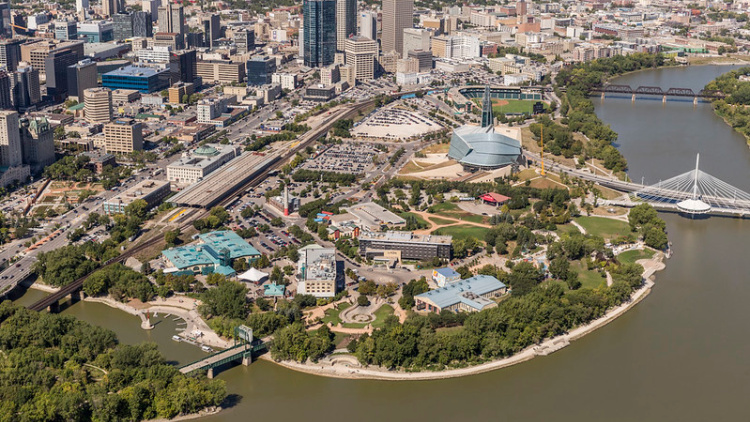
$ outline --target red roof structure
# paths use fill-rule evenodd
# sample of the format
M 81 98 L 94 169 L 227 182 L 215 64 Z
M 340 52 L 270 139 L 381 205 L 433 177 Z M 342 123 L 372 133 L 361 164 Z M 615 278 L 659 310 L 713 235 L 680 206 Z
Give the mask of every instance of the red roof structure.
M 511 198 L 494 192 L 490 192 L 480 196 L 483 201 L 497 205 L 503 204 L 511 199 Z

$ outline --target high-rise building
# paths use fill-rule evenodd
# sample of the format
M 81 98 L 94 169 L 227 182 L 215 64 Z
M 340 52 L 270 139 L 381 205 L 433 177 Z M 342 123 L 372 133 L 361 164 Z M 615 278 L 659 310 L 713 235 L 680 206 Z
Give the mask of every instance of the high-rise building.
M 413 0 L 383 0 L 382 7 L 382 24 L 381 47 L 384 53 L 395 51 L 400 54 L 403 50 L 403 31 L 404 29 L 413 27 Z
M 516 2 L 516 12 L 517 16 L 526 16 L 527 14 L 527 4 L 524 0 L 520 0 Z
M 373 40 L 377 40 L 377 13 L 370 11 L 364 11 L 359 14 L 359 30 L 358 34 L 365 37 L 369 38 Z
M 19 122 L 19 116 L 17 112 L 13 110 L 2 110 L 0 113 L 0 166 L 9 167 L 21 166 L 23 163 L 23 156 L 21 144 Z
M 185 24 L 184 10 L 182 6 L 176 6 L 167 1 L 164 5 L 158 8 L 158 20 L 159 32 L 164 33 L 176 33 L 181 40 L 179 48 L 182 48 L 182 45 L 186 31 Z
M 112 119 L 112 94 L 110 89 L 104 88 L 89 88 L 84 91 L 83 97 L 85 117 L 87 120 L 93 123 L 109 123 Z
M 133 36 L 133 14 L 119 13 L 112 16 L 114 25 L 114 40 L 119 41 L 134 37 Z
M 431 31 L 425 29 L 411 28 L 407 28 L 403 30 L 403 48 L 401 52 L 401 58 L 408 58 L 408 52 L 412 50 L 418 50 L 429 51 L 431 47 Z
M 375 69 L 375 61 L 378 55 L 378 46 L 377 42 L 368 38 L 359 36 L 354 36 L 347 39 L 345 43 L 346 64 L 354 67 L 354 76 L 356 81 L 361 82 L 369 81 L 374 79 Z
M 156 22 L 158 19 L 158 8 L 160 4 L 160 0 L 142 0 L 142 11 L 150 14 L 153 22 Z
M 272 76 L 276 71 L 276 60 L 271 57 L 263 57 L 257 56 L 246 62 L 247 81 L 249 85 L 264 85 L 272 82 Z
M 210 48 L 213 48 L 215 41 L 221 38 L 221 31 L 220 14 L 212 14 L 203 19 L 203 24 L 206 43 Z
M 8 71 L 16 71 L 18 64 L 21 60 L 21 49 L 20 47 L 23 42 L 23 39 L 13 39 L 0 42 L 0 66 L 5 66 Z
M 34 173 L 39 172 L 47 166 L 55 163 L 55 150 L 52 127 L 45 117 L 37 118 L 24 118 L 20 120 L 21 140 L 22 155 L 23 163 L 29 165 Z
M 238 63 L 227 60 L 201 60 L 196 63 L 196 76 L 201 78 L 203 82 L 213 83 L 217 82 L 223 84 L 237 82 L 241 83 L 245 81 L 245 73 L 246 67 L 244 63 Z
M 11 38 L 13 34 L 12 25 L 13 21 L 12 20 L 10 4 L 9 2 L 0 3 L 0 36 L 8 38 Z
M 56 101 L 60 101 L 68 94 L 67 71 L 68 67 L 77 63 L 81 59 L 73 50 L 61 50 L 52 53 L 45 59 L 45 67 L 47 94 Z
M 204 34 L 195 32 L 188 32 L 186 35 L 186 40 L 187 48 L 194 48 L 205 47 L 205 39 Z
M 304 0 L 303 5 L 304 37 L 304 65 L 310 67 L 323 67 L 333 63 L 336 49 L 336 0 Z
M 136 11 L 132 12 L 133 18 L 133 27 L 132 36 L 135 37 L 151 38 L 153 35 L 153 19 L 152 14 L 144 11 Z
M 351 36 L 357 34 L 357 0 L 337 0 L 336 9 L 336 21 L 337 51 L 344 51 L 345 45 L 345 40 Z
M 56 54 L 67 51 L 72 52 L 79 61 L 83 56 L 83 41 L 72 41 L 56 43 L 51 40 L 42 40 L 44 41 L 33 42 L 21 45 L 21 60 L 28 63 L 40 72 L 40 77 L 44 74 L 46 79 L 46 60 Z
M 41 101 L 41 95 L 39 75 L 39 71 L 22 61 L 17 70 L 12 74 L 11 83 L 11 98 L 14 108 L 22 112 L 24 112 Z
M 407 57 L 416 59 L 418 63 L 418 72 L 430 72 L 432 68 L 432 52 L 428 50 L 409 50 Z
M 13 108 L 11 92 L 12 78 L 10 74 L 4 70 L 0 70 L 0 109 L 11 109 Z
M 118 13 L 124 11 L 124 0 L 102 0 L 102 14 L 106 16 L 112 17 Z
M 169 60 L 171 83 L 173 84 L 177 82 L 193 83 L 196 78 L 196 68 L 197 62 L 195 50 L 182 50 L 178 51 L 170 52 Z
M 76 0 L 76 12 L 79 14 L 83 13 L 88 10 L 90 6 L 89 4 L 89 0 Z
M 119 119 L 104 125 L 104 132 L 105 148 L 108 153 L 130 153 L 136 150 L 142 150 L 143 146 L 142 123 L 136 121 L 131 119 Z
M 243 29 L 234 32 L 233 37 L 234 42 L 237 48 L 237 52 L 240 54 L 244 54 L 254 49 L 255 39 L 255 34 L 254 30 L 250 29 Z
M 54 24 L 54 30 L 55 38 L 61 40 L 73 40 L 77 39 L 77 23 L 74 21 L 56 21 Z
M 155 34 L 153 43 L 154 47 L 165 46 L 169 47 L 173 50 L 178 50 L 183 48 L 183 44 L 182 39 L 179 33 L 170 33 L 160 32 Z
M 68 95 L 80 102 L 83 100 L 84 90 L 97 87 L 97 67 L 96 63 L 89 59 L 85 59 L 73 65 L 72 65 L 67 68 L 67 83 Z

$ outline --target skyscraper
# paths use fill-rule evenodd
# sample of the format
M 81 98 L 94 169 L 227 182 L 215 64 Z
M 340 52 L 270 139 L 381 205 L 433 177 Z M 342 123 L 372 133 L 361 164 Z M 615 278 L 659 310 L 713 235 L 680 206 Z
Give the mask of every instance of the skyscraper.
M 119 13 L 112 16 L 114 25 L 114 40 L 119 41 L 134 37 L 133 36 L 133 14 Z
M 357 31 L 357 0 L 337 0 L 336 9 L 336 19 L 337 41 L 337 51 L 344 51 L 346 39 L 353 35 L 355 35 Z
M 12 110 L 4 110 L 0 112 L 0 166 L 11 167 L 19 166 L 23 164 L 23 158 L 20 135 L 19 120 L 19 116 L 17 112 Z
M 197 58 L 195 50 L 181 50 L 181 51 L 170 52 L 169 64 L 170 62 L 170 78 L 172 84 L 179 82 L 191 83 L 195 82 L 196 74 Z
M 39 71 L 23 62 L 12 75 L 11 86 L 11 98 L 14 108 L 22 112 L 24 112 L 41 101 L 41 94 L 39 76 Z
M 68 92 L 67 73 L 67 68 L 72 65 L 76 64 L 80 58 L 76 53 L 70 50 L 62 50 L 58 51 L 52 52 L 45 60 L 45 67 L 47 94 L 56 101 L 61 101 Z
M 217 39 L 221 38 L 221 30 L 220 15 L 216 14 L 212 14 L 203 20 L 204 31 L 206 40 L 206 44 L 211 48 L 213 48 L 214 44 Z
M 84 12 L 89 9 L 89 0 L 76 0 L 76 13 L 80 13 Z
M 155 22 L 158 20 L 158 8 L 160 4 L 160 0 L 142 0 L 142 10 L 147 13 L 151 14 L 152 21 Z
M 102 13 L 103 15 L 112 17 L 118 13 L 124 11 L 124 7 L 123 0 L 102 0 Z
M 55 38 L 61 40 L 73 40 L 77 39 L 77 23 L 74 21 L 56 21 L 54 24 L 54 30 Z
M 11 75 L 7 72 L 3 70 L 0 70 L 0 109 L 12 109 L 13 107 L 11 99 Z
M 368 38 L 360 36 L 354 36 L 345 40 L 346 65 L 353 67 L 356 81 L 361 82 L 365 82 L 374 79 L 375 67 L 375 61 L 378 55 L 378 47 L 377 42 Z
M 112 97 L 111 90 L 104 88 L 91 88 L 84 91 L 84 107 L 86 120 L 93 123 L 109 123 L 112 119 Z
M 21 60 L 21 49 L 20 47 L 23 42 L 23 39 L 14 39 L 10 40 L 7 40 L 0 42 L 0 66 L 5 65 L 8 71 L 16 71 L 18 64 Z
M 250 85 L 262 85 L 271 83 L 273 73 L 276 72 L 276 61 L 274 58 L 265 56 L 257 56 L 246 62 L 247 83 Z
M 336 48 L 336 0 L 305 0 L 303 4 L 304 39 L 304 65 L 310 67 L 321 67 L 333 64 Z
M 13 36 L 12 27 L 12 19 L 11 14 L 10 3 L 6 2 L 0 4 L 0 35 L 4 37 L 9 38 Z
M 164 33 L 177 33 L 182 41 L 180 43 L 184 42 L 184 37 L 186 32 L 185 27 L 185 23 L 184 10 L 182 6 L 175 6 L 167 1 L 165 5 L 158 8 L 158 18 L 159 32 Z
M 152 15 L 148 12 L 142 11 L 136 11 L 132 12 L 133 16 L 133 37 L 137 37 L 150 38 L 153 36 L 153 19 Z
M 373 40 L 377 40 L 377 14 L 372 11 L 364 11 L 359 14 L 359 35 L 369 38 Z
M 413 0 L 383 0 L 382 7 L 382 25 L 381 48 L 384 53 L 395 51 L 400 54 L 403 49 L 403 31 L 404 29 L 413 27 Z
M 255 34 L 254 30 L 250 29 L 243 29 L 234 32 L 233 37 L 234 42 L 237 48 L 238 53 L 243 54 L 253 50 L 255 42 Z
M 67 72 L 67 83 L 68 95 L 75 98 L 79 102 L 83 101 L 84 90 L 97 87 L 97 67 L 96 63 L 89 59 L 85 59 L 77 63 L 68 67 Z

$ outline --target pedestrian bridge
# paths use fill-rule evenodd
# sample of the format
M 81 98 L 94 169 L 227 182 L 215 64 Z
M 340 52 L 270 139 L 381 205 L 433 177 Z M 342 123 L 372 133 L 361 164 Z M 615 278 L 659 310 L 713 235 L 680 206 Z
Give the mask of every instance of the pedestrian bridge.
M 252 355 L 267 348 L 267 344 L 262 341 L 253 342 L 252 328 L 241 326 L 235 329 L 235 338 L 239 338 L 241 343 L 227 349 L 212 354 L 204 358 L 177 368 L 183 374 L 188 374 L 203 370 L 207 370 L 207 374 L 208 378 L 213 378 L 215 374 L 214 369 L 231 362 L 239 361 L 246 366 L 252 363 Z

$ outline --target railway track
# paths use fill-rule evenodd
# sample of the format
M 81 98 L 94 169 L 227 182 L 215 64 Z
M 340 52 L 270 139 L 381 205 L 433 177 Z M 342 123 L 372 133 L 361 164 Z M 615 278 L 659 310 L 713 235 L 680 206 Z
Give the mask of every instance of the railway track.
M 246 183 L 235 188 L 226 198 L 219 202 L 218 206 L 226 206 L 243 196 L 246 189 L 258 184 L 266 178 L 270 172 L 280 167 L 288 160 L 329 131 L 331 126 L 336 120 L 349 118 L 361 110 L 374 104 L 376 100 L 369 100 L 357 104 L 346 111 L 331 116 L 324 120 L 324 123 L 310 133 L 305 134 L 305 139 L 293 147 L 289 147 L 287 151 L 279 151 L 281 154 L 280 158 L 251 180 Z M 35 311 L 41 311 L 57 303 L 65 297 L 74 293 L 82 288 L 84 281 L 94 272 L 92 272 L 63 287 L 56 292 L 32 304 L 28 308 Z M 116 263 L 122 263 L 126 260 L 151 247 L 163 242 L 163 237 L 157 235 L 130 248 L 117 257 L 107 261 L 97 269 L 105 268 Z M 186 230 L 191 227 L 194 221 L 208 215 L 209 209 L 196 209 L 196 211 L 184 217 L 184 222 L 179 227 L 181 231 Z

